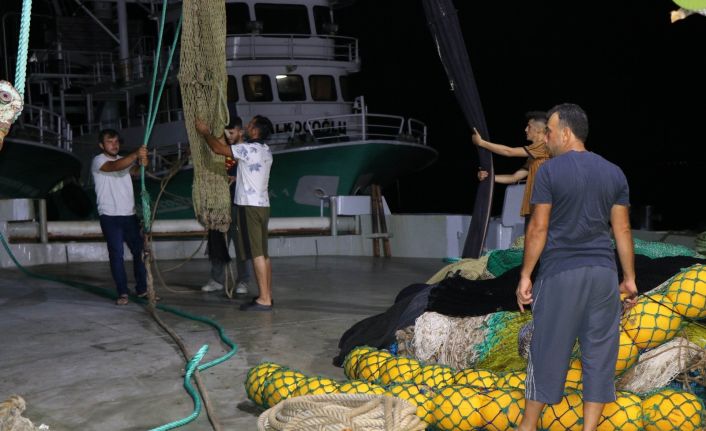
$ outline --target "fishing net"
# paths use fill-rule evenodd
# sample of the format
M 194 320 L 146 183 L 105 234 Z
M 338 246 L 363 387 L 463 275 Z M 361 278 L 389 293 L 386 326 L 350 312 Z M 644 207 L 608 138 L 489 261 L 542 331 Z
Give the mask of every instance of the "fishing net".
M 692 322 L 687 322 L 683 327 L 679 335 L 702 348 L 706 348 L 706 326 Z
M 229 187 L 223 156 L 214 154 L 207 145 L 204 137 L 197 132 L 194 125 L 197 117 L 204 120 L 209 126 L 214 136 L 222 136 L 224 127 L 229 117 L 225 98 L 227 81 L 225 61 L 225 42 L 226 38 L 225 17 L 225 5 L 223 1 L 213 0 L 184 0 L 183 5 L 183 29 L 181 42 L 179 79 L 186 127 L 194 169 L 194 180 L 192 195 L 195 214 L 200 223 L 209 229 L 227 232 L 231 219 L 231 208 Z
M 706 255 L 706 231 L 697 235 L 695 239 L 695 251 L 701 255 Z
M 460 318 L 446 316 L 435 312 L 428 312 L 422 314 L 416 321 L 413 329 L 408 328 L 403 332 L 398 331 L 397 336 L 407 337 L 407 333 L 414 331 L 411 342 L 405 338 L 400 338 L 397 343 L 405 346 L 405 353 L 410 354 L 424 361 L 444 364 L 457 368 L 476 367 L 498 371 L 516 370 L 526 366 L 526 359 L 520 356 L 516 342 L 508 342 L 508 340 L 517 340 L 521 328 L 531 320 L 531 313 L 507 312 L 498 312 L 483 316 Z
M 471 280 L 484 279 L 489 277 L 484 273 L 487 266 L 488 256 L 483 256 L 478 259 L 465 259 L 455 262 L 444 267 L 428 280 L 426 283 L 430 285 L 437 284 L 452 273 L 458 273 L 463 277 Z
M 703 349 L 681 337 L 677 337 L 656 348 L 645 352 L 639 357 L 639 361 L 616 382 L 616 387 L 622 389 L 641 394 L 645 394 L 666 386 L 693 364 L 696 359 L 703 357 Z
M 433 430 L 507 430 L 517 428 L 525 407 L 524 391 L 526 374 L 522 371 L 495 373 L 488 370 L 466 368 L 458 370 L 438 364 L 424 364 L 412 358 L 395 356 L 386 351 L 367 347 L 357 352 L 353 350 L 346 358 L 344 365 L 360 374 L 369 376 L 370 381 L 354 380 L 339 382 L 320 376 L 307 377 L 303 373 L 270 363 L 263 363 L 251 369 L 246 380 L 246 391 L 250 399 L 263 408 L 269 408 L 287 399 L 310 394 L 361 394 L 393 396 L 404 400 L 416 407 L 416 415 Z M 598 431 L 679 430 L 700 430 L 704 421 L 704 409 L 702 401 L 691 392 L 671 387 L 663 387 L 646 393 L 620 390 L 616 394 L 616 401 L 606 404 L 598 427 Z M 573 357 L 567 374 L 566 389 L 559 403 L 546 406 L 541 415 L 539 427 L 544 430 L 582 430 L 583 410 L 580 359 Z M 394 377 L 385 385 L 380 378 L 382 370 Z M 350 362 L 357 362 L 354 368 Z
M 634 247 L 635 253 L 646 256 L 653 259 L 658 258 L 672 256 L 686 256 L 693 257 L 697 256 L 696 251 L 685 246 L 661 242 L 644 241 L 637 238 L 633 238 Z
M 455 367 L 463 367 L 475 359 L 471 346 L 477 344 L 484 336 L 482 324 L 485 317 L 481 316 L 465 318 L 450 317 L 436 312 L 425 312 L 415 320 L 414 335 L 412 341 L 407 347 L 414 356 L 424 361 L 449 365 Z
M 648 431 L 674 430 L 687 431 L 702 430 L 703 418 L 703 403 L 694 395 L 688 392 L 670 389 L 663 389 L 642 400 L 642 407 L 644 419 L 644 428 Z
M 349 381 L 337 382 L 321 377 L 306 377 L 303 373 L 266 363 L 252 369 L 246 381 L 247 395 L 258 405 L 270 406 L 299 394 L 328 393 L 380 394 L 401 398 L 416 406 L 416 415 L 433 430 L 505 430 L 517 428 L 525 407 L 525 360 L 520 356 L 517 341 L 522 331 L 527 341 L 531 335 L 531 313 L 503 312 L 468 318 L 456 318 L 431 312 L 420 315 L 413 327 L 397 333 L 407 336 L 405 352 L 412 356 L 400 356 L 368 346 L 355 347 L 344 359 L 343 368 Z M 706 328 L 697 320 L 706 317 L 706 265 L 695 265 L 683 270 L 640 298 L 636 306 L 624 315 L 621 322 L 618 356 L 615 368 L 617 400 L 606 404 L 598 427 L 599 431 L 630 431 L 703 430 L 706 423 L 703 402 L 696 394 L 703 392 L 706 371 Z M 580 350 L 576 348 L 570 360 L 565 382 L 565 391 L 559 403 L 545 407 L 539 421 L 539 429 L 552 431 L 581 430 L 583 426 L 583 373 Z M 440 363 L 443 358 L 456 365 Z
M 694 265 L 687 270 L 680 273 L 674 277 L 668 286 L 665 293 L 667 297 L 673 304 L 673 309 L 682 316 L 695 319 L 703 319 L 706 315 L 706 265 Z
M 353 431 L 422 431 L 427 427 L 415 414 L 415 406 L 399 398 L 366 394 L 323 394 L 293 398 L 263 412 L 258 419 L 258 431 L 348 430 Z
M 488 264 L 487 271 L 497 278 L 509 270 L 518 266 L 522 263 L 524 248 L 511 248 L 504 250 L 493 250 L 488 255 Z

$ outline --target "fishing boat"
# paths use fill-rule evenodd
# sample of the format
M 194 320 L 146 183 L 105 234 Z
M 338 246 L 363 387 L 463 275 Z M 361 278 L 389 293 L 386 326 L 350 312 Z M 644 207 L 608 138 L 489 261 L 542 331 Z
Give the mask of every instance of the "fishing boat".
M 328 196 L 366 194 L 370 184 L 386 185 L 400 177 L 423 169 L 436 159 L 437 151 L 429 145 L 427 125 L 418 120 L 397 115 L 369 113 L 363 96 L 356 93 L 356 75 L 361 69 L 358 40 L 338 34 L 333 11 L 342 3 L 325 0 L 269 1 L 226 1 L 227 27 L 226 53 L 228 82 L 225 96 L 228 108 L 246 121 L 256 114 L 267 116 L 274 124 L 274 134 L 269 142 L 274 158 L 270 181 L 272 216 L 319 216 L 328 213 Z M 98 152 L 97 133 L 104 128 L 117 128 L 123 139 L 123 150 L 129 151 L 142 144 L 147 122 L 147 110 L 153 66 L 163 73 L 167 67 L 167 52 L 156 53 L 153 39 L 131 37 L 130 31 L 139 32 L 141 24 L 127 21 L 126 14 L 107 9 L 102 18 L 94 14 L 94 26 L 117 16 L 118 37 L 109 32 L 96 38 L 94 51 L 68 49 L 79 44 L 58 42 L 54 49 L 34 50 L 29 74 L 30 97 L 40 91 L 47 102 L 40 108 L 55 116 L 72 133 L 64 148 L 82 164 L 81 178 L 87 192 L 91 193 L 90 159 Z M 149 146 L 153 150 L 148 185 L 153 197 L 160 189 L 161 181 L 177 163 L 181 168 L 170 180 L 160 201 L 157 218 L 178 219 L 194 217 L 191 199 L 193 167 L 189 162 L 188 142 L 177 75 L 179 60 L 171 63 Z M 181 5 L 175 4 L 167 16 L 164 44 L 171 42 Z M 108 35 L 118 40 L 120 53 L 101 51 L 109 41 L 98 43 Z M 58 28 L 77 24 L 76 18 L 59 18 Z M 70 84 L 57 86 L 57 81 Z M 84 18 L 81 25 L 90 25 Z

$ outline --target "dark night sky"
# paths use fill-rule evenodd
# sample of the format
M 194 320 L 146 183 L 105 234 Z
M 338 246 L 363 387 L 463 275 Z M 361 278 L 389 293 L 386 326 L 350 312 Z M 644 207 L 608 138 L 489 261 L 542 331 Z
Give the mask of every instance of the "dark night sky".
M 639 215 L 647 204 L 663 221 L 655 220 L 654 228 L 706 230 L 706 217 L 696 209 L 704 192 L 703 179 L 706 174 L 706 61 L 706 16 L 695 15 L 671 25 L 668 13 L 678 7 L 670 0 L 591 1 L 541 0 L 517 2 L 459 0 L 455 2 L 492 141 L 515 146 L 524 145 L 524 111 L 549 108 L 558 102 L 578 102 L 589 114 L 591 130 L 587 146 L 624 169 L 630 184 L 634 214 Z M 359 37 L 362 62 L 361 84 L 371 113 L 397 114 L 422 120 L 429 126 L 430 144 L 439 151 L 439 159 L 428 169 L 400 180 L 399 186 L 389 186 L 383 191 L 394 211 L 403 212 L 471 213 L 476 186 L 477 154 L 470 140 L 470 131 L 457 104 L 433 44 L 420 0 L 356 0 L 353 5 L 337 11 L 340 34 Z M 497 173 L 511 173 L 523 164 L 523 160 L 494 157 Z M 504 188 L 501 184 L 496 189 L 493 214 L 500 213 Z M 48 13 L 48 2 L 34 1 L 36 13 Z M 4 6 L 20 8 L 21 0 L 2 0 Z
M 548 108 L 560 102 L 577 102 L 588 112 L 591 129 L 587 147 L 621 166 L 628 177 L 635 216 L 648 204 L 663 218 L 654 222 L 654 228 L 681 229 L 706 229 L 706 218 L 696 210 L 706 172 L 706 152 L 703 148 L 706 119 L 706 17 L 696 15 L 671 25 L 668 13 L 678 7 L 669 0 L 634 0 L 625 2 L 571 2 L 561 1 L 499 2 L 455 1 L 492 141 L 514 146 L 524 145 L 524 111 Z M 363 87 L 370 112 L 398 113 L 425 121 L 430 129 L 430 142 L 440 153 L 438 161 L 426 170 L 400 181 L 399 189 L 389 186 L 384 192 L 393 206 L 405 212 L 472 212 L 478 162 L 475 148 L 470 142 L 470 131 L 452 94 L 431 38 L 420 1 L 360 1 L 339 13 L 342 32 L 359 37 L 363 62 Z M 494 157 L 497 173 L 511 173 L 521 165 L 523 160 Z M 499 213 L 505 188 L 498 186 L 493 213 Z

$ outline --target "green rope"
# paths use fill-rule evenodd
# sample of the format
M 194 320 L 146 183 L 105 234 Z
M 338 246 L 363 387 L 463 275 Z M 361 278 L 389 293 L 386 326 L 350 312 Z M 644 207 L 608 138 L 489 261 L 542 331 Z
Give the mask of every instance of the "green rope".
M 191 378 L 196 369 L 198 364 L 208 350 L 208 345 L 203 345 L 189 362 L 187 368 L 184 378 L 184 386 L 194 402 L 194 410 L 191 415 L 179 420 L 150 430 L 151 431 L 161 431 L 168 430 L 182 426 L 196 419 L 200 413 L 201 407 L 201 401 L 199 396 L 191 384 Z
M 180 33 L 182 24 L 183 15 L 180 15 L 170 49 L 168 59 L 160 85 L 160 86 L 155 98 L 155 91 L 157 79 L 158 66 L 158 58 L 155 58 L 153 65 L 153 74 L 150 92 L 148 115 L 148 120 L 142 145 L 147 147 L 152 133 L 157 114 L 158 108 L 167 79 Z M 146 233 L 150 232 L 152 222 L 151 218 L 150 197 L 149 193 L 146 188 L 145 177 L 145 166 L 140 166 L 141 188 L 141 196 L 143 219 L 143 226 Z M 164 0 L 158 39 L 158 43 L 156 51 L 158 56 L 161 51 L 163 37 L 164 25 L 166 20 L 167 0 Z
M 14 87 L 23 99 L 24 99 L 27 59 L 31 16 L 32 0 L 24 0 L 22 9 L 18 49 Z M 20 112 L 16 115 L 19 116 Z
M 113 299 L 117 299 L 118 294 L 113 291 L 92 285 L 58 277 L 48 276 L 33 272 L 28 270 L 20 263 L 12 252 L 3 234 L 0 231 L 0 241 L 8 255 L 18 269 L 27 276 L 43 280 L 60 283 L 86 291 L 101 296 Z M 230 347 L 230 351 L 224 355 L 210 362 L 198 366 L 199 372 L 219 364 L 229 359 L 236 354 L 238 347 L 234 342 L 229 339 L 224 330 L 217 322 L 208 318 L 191 314 L 170 306 L 160 304 L 156 304 L 156 308 L 188 319 L 204 323 L 216 329 L 222 342 Z M 194 411 L 196 415 L 192 414 L 189 418 L 187 422 L 181 423 L 184 419 L 164 425 L 157 430 L 174 428 L 173 424 L 180 423 L 176 426 L 181 426 L 194 420 L 198 415 L 200 408 L 200 400 Z M 131 299 L 136 302 L 142 304 L 148 304 L 146 300 L 130 294 Z M 187 390 L 191 394 L 193 389 L 190 391 L 187 385 Z M 171 428 L 162 428 L 167 426 Z

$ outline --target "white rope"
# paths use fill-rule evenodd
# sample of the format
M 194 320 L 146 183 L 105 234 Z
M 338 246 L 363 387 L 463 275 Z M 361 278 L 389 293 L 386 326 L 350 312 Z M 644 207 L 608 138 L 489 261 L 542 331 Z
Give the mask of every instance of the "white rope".
M 653 349 L 641 354 L 636 365 L 626 372 L 616 384 L 616 388 L 630 391 L 640 394 L 644 394 L 663 387 L 670 383 L 677 375 L 683 372 L 697 359 L 703 355 L 704 349 L 682 337 L 675 338 Z
M 459 318 L 446 316 L 435 312 L 426 312 L 415 321 L 414 334 L 411 345 L 415 357 L 422 361 L 442 364 L 461 369 L 471 366 L 478 360 L 478 352 L 473 348 L 484 340 L 487 334 L 488 328 L 484 323 L 489 315 Z
M 416 416 L 416 406 L 396 397 L 362 394 L 327 394 L 323 395 L 312 395 L 297 397 L 285 400 L 261 414 L 258 421 L 258 431 L 307 431 L 312 430 L 331 431 L 423 431 L 427 425 Z
M 26 402 L 20 395 L 13 395 L 0 403 L 0 431 L 40 431 L 49 430 L 49 427 L 43 424 L 37 427 L 28 419 L 23 417 L 22 414 L 26 408 Z

